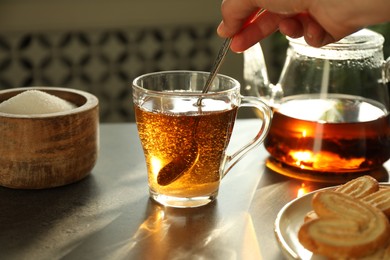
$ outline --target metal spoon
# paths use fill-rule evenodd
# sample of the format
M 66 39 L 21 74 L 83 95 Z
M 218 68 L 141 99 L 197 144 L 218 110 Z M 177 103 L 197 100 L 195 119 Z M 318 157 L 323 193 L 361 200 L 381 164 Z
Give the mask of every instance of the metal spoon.
M 162 186 L 168 185 L 176 180 L 187 171 L 192 168 L 195 164 L 199 157 L 198 144 L 196 140 L 196 134 L 197 130 L 201 117 L 197 117 L 191 139 L 192 141 L 190 148 L 183 151 L 170 162 L 163 167 L 159 172 L 157 176 L 157 183 Z M 208 92 L 215 78 L 230 47 L 233 38 L 226 38 L 222 44 L 222 45 L 213 64 L 211 71 L 207 80 L 202 90 L 203 94 Z M 257 16 L 261 14 L 265 10 L 260 9 L 249 18 L 242 28 L 243 29 L 255 20 Z M 202 102 L 202 97 L 200 97 L 196 104 L 201 110 Z
M 194 127 L 191 138 L 192 142 L 190 148 L 183 151 L 170 162 L 163 167 L 159 172 L 157 176 L 157 183 L 162 186 L 168 185 L 180 177 L 184 173 L 190 169 L 195 163 L 198 159 L 199 155 L 198 146 L 196 139 L 196 132 L 200 121 L 200 117 L 198 117 Z M 208 78 L 202 90 L 202 93 L 207 93 L 209 90 L 213 81 L 214 80 L 225 57 L 230 47 L 231 42 L 233 38 L 228 38 L 224 40 L 224 41 L 218 53 L 216 60 L 215 60 Z M 196 104 L 200 109 L 202 104 L 202 97 L 200 97 Z
M 232 38 L 226 38 L 222 44 L 222 45 L 215 60 L 208 78 L 202 91 L 203 94 L 208 92 L 217 74 L 228 51 L 230 47 L 232 40 Z M 197 102 L 197 106 L 201 106 L 201 104 L 202 98 L 200 97 Z

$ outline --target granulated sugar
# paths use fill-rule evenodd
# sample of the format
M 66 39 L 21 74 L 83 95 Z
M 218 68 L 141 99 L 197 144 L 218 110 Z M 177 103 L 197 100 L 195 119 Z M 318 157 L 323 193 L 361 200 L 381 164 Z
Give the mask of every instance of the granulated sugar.
M 0 103 L 0 112 L 12 114 L 24 114 L 28 115 L 35 114 L 44 114 L 60 112 L 70 110 L 76 107 L 75 105 L 69 102 L 58 97 L 39 90 L 27 90 L 11 98 Z

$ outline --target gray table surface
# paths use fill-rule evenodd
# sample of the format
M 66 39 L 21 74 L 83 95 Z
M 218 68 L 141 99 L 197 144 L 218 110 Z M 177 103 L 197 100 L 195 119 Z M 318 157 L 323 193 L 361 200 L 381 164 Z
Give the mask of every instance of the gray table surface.
M 265 161 L 268 155 L 262 145 L 253 150 L 231 170 L 222 182 L 218 198 L 214 203 L 203 207 L 190 209 L 175 209 L 165 208 L 149 200 L 148 193 L 145 163 L 135 124 L 101 124 L 100 129 L 100 152 L 98 162 L 89 176 L 80 182 L 57 188 L 42 190 L 16 190 L 0 187 L 0 259 L 225 259 L 284 259 L 274 235 L 274 222 L 278 212 L 285 204 L 295 198 L 303 182 L 283 176 L 272 171 L 265 166 Z M 253 119 L 237 120 L 229 150 L 234 150 L 239 145 L 254 136 L 259 121 Z M 326 185 L 310 183 L 308 187 L 314 189 L 320 188 Z

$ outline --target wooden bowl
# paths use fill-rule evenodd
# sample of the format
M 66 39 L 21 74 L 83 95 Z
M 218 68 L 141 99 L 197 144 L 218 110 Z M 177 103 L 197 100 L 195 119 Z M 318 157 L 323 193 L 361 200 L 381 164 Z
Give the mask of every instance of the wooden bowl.
M 32 89 L 40 90 L 56 96 L 75 104 L 77 107 L 68 111 L 48 114 L 24 115 L 0 113 L 0 185 L 11 188 L 22 189 L 40 189 L 60 186 L 79 181 L 90 173 L 96 163 L 99 147 L 99 121 L 98 100 L 94 95 L 81 91 L 72 89 L 49 87 L 31 87 L 27 88 L 17 88 L 0 91 L 0 103 L 24 91 Z

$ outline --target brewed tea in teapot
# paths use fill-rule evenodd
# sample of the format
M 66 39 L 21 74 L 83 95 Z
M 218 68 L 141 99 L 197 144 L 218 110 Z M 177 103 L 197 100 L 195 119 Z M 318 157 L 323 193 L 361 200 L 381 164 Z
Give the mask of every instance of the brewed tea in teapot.
M 286 60 L 278 83 L 274 86 L 269 83 L 268 90 L 264 92 L 264 85 L 260 88 L 263 93 L 263 97 L 273 109 L 274 113 L 270 131 L 264 143 L 265 147 L 275 161 L 287 167 L 318 174 L 324 173 L 337 174 L 366 171 L 380 167 L 390 158 L 390 139 L 389 92 L 386 84 L 389 80 L 389 75 L 390 60 L 384 61 L 382 48 L 384 39 L 380 34 L 364 29 L 337 42 L 320 48 L 315 48 L 306 44 L 303 39 L 289 39 L 289 44 Z

